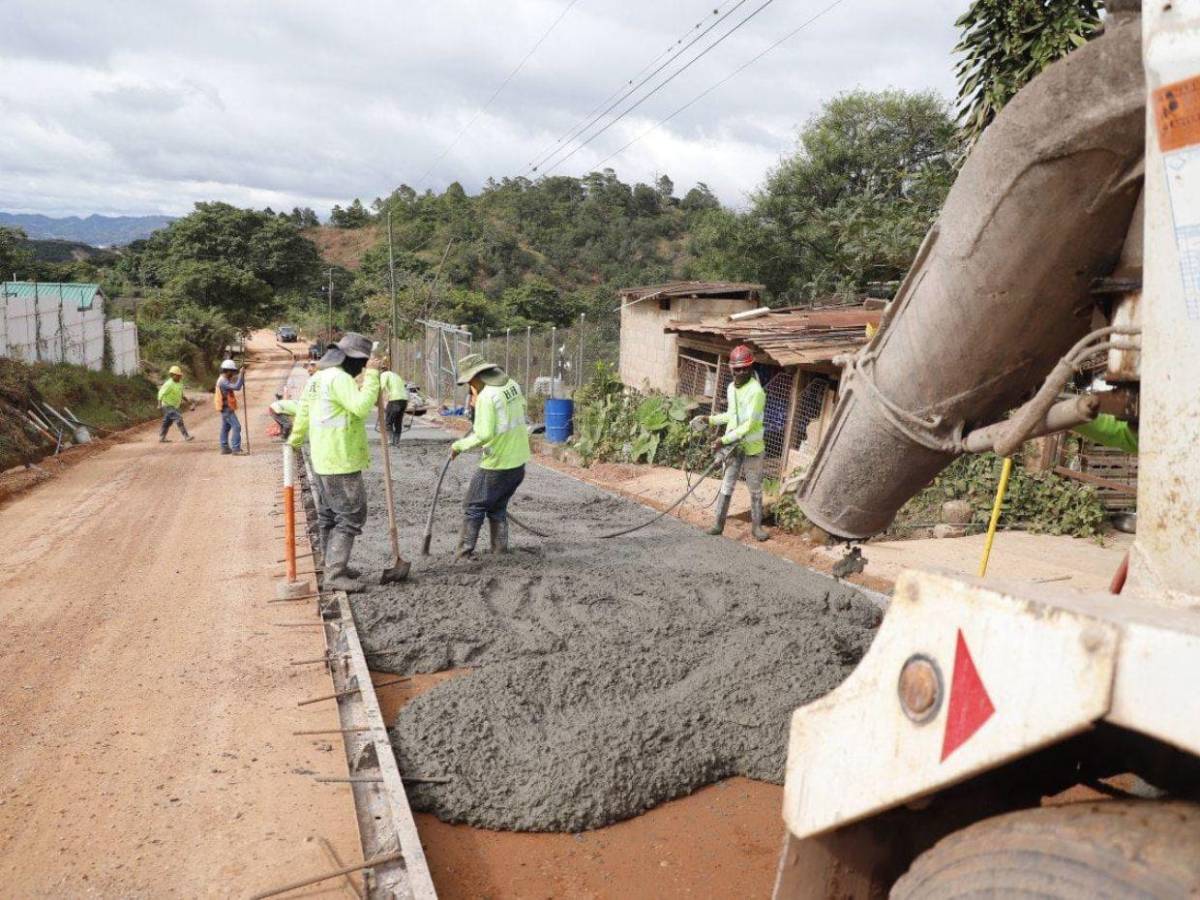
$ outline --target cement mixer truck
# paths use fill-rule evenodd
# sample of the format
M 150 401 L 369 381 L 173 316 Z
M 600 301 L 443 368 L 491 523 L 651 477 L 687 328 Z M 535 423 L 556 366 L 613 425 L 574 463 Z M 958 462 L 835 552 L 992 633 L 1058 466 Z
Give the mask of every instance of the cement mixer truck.
M 832 535 L 855 542 L 885 529 L 899 508 L 961 453 L 989 450 L 1010 456 L 1027 438 L 1072 427 L 1097 415 L 1097 398 L 1063 396 L 1070 373 L 1107 354 L 1112 394 L 1140 416 L 1139 525 L 1123 594 L 1091 595 L 1053 584 L 1007 583 L 925 571 L 903 572 L 874 643 L 854 673 L 829 695 L 795 711 L 791 722 L 783 812 L 788 832 L 776 886 L 776 897 L 1200 896 L 1200 247 L 1200 0 L 1111 3 L 1104 34 L 1048 68 L 1018 93 L 977 142 L 875 337 L 846 366 L 834 419 L 797 493 L 808 518 Z

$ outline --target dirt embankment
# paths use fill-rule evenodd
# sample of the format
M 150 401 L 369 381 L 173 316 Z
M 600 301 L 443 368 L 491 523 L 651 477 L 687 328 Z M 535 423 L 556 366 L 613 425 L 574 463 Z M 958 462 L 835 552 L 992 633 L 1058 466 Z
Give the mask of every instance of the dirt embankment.
M 408 704 L 397 718 L 392 738 L 404 773 L 451 777 L 449 784 L 415 783 L 410 791 L 414 805 L 447 820 L 503 829 L 573 831 L 605 825 L 734 774 L 778 782 L 782 779 L 788 718 L 793 708 L 827 692 L 845 677 L 865 651 L 879 621 L 879 609 L 848 586 L 740 544 L 713 537 L 671 518 L 620 540 L 596 541 L 596 534 L 650 517 L 646 508 L 534 464 L 512 507 L 517 517 L 554 537 L 543 540 L 513 527 L 514 554 L 455 563 L 452 556 L 461 499 L 475 462 L 468 456 L 453 465 L 439 507 L 432 557 L 418 559 L 409 584 L 373 589 L 355 600 L 355 613 L 373 669 L 402 673 L 476 667 L 469 675 L 440 684 Z M 403 547 L 417 548 L 437 467 L 446 455 L 446 440 L 406 440 L 395 458 Z M 377 500 L 357 556 L 371 568 L 383 565 L 387 556 L 383 510 Z M 369 475 L 370 496 L 382 497 L 379 475 Z
M 57 444 L 56 435 L 65 426 L 40 405 L 46 401 L 60 411 L 68 408 L 96 431 L 98 437 L 157 417 L 156 386 L 141 376 L 119 376 L 67 364 L 27 363 L 0 357 L 0 472 L 21 464 L 35 462 L 54 453 Z M 36 426 L 26 415 L 29 410 L 51 427 L 47 429 Z M 71 441 L 68 433 L 64 438 L 64 445 Z

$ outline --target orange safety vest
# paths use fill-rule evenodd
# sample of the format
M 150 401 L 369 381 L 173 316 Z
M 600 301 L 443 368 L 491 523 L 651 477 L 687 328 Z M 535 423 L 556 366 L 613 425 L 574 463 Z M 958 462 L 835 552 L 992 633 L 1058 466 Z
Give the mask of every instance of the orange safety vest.
M 221 412 L 226 406 L 223 404 L 222 391 L 218 383 L 214 390 L 214 407 L 217 412 Z M 237 411 L 237 396 L 235 391 L 230 391 L 227 399 L 228 409 Z

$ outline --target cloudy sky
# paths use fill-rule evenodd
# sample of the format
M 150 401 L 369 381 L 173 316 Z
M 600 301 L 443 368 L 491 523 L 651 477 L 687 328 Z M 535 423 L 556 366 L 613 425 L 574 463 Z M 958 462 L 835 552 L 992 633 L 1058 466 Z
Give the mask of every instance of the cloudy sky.
M 681 193 L 697 181 L 707 182 L 727 204 L 741 205 L 769 167 L 793 147 L 797 128 L 832 95 L 855 87 L 929 89 L 953 96 L 953 22 L 968 0 L 459 0 L 346 0 L 342 3 L 308 0 L 0 0 L 0 210 L 51 214 L 183 214 L 195 201 L 213 199 L 276 209 L 308 204 L 324 215 L 333 204 L 385 195 L 401 183 L 437 189 L 456 179 L 473 191 L 487 178 L 523 174 L 593 110 L 651 63 L 668 61 L 663 52 L 716 26 L 641 90 L 652 88 L 755 10 L 762 10 L 639 107 L 558 166 L 552 156 L 539 171 L 579 175 L 604 162 L 629 182 L 668 173 Z M 802 24 L 795 36 L 617 156 L 606 158 Z M 488 107 L 489 99 L 543 35 L 545 39 Z M 610 117 L 633 103 L 640 93 L 618 105 Z

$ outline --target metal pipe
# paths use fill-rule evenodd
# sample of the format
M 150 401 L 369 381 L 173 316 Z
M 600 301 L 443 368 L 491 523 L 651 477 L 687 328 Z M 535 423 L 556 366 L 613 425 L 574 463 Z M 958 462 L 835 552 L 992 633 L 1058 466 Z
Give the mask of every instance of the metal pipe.
M 1100 398 L 1095 395 L 1083 395 L 1054 404 L 1040 421 L 1024 439 L 1039 437 L 1064 431 L 1094 420 L 1099 410 Z M 994 451 L 997 443 L 1007 431 L 1010 423 L 1006 421 L 973 430 L 963 439 L 963 449 L 970 453 L 980 453 Z
M 250 900 L 264 900 L 303 887 L 338 877 L 345 874 L 379 866 L 384 864 L 403 860 L 404 856 L 403 852 L 395 852 L 367 860 L 361 863 L 289 883 L 251 896 Z

